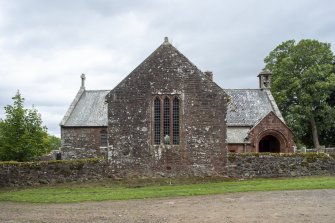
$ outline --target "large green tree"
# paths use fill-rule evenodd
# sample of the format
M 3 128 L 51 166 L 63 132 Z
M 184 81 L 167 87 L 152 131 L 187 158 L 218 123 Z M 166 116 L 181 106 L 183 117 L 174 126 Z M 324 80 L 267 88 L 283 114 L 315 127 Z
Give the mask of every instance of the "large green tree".
M 298 141 L 304 143 L 308 143 L 306 139 L 308 135 L 311 139 L 315 148 L 320 148 L 319 137 L 321 132 L 325 132 L 334 127 L 335 123 L 334 119 L 335 111 L 334 107 L 330 102 L 332 93 L 335 88 L 335 76 L 332 64 L 335 58 L 329 43 L 323 43 L 316 40 L 305 39 L 297 43 L 293 40 L 289 40 L 276 47 L 265 59 L 266 67 L 273 72 L 271 90 L 284 116 L 289 127 L 293 130 Z
M 50 145 L 47 132 L 46 127 L 42 126 L 42 121 L 39 114 L 35 108 L 29 109 L 24 109 L 24 100 L 19 91 L 13 98 L 13 105 L 8 105 L 4 107 L 6 116 L 4 120 L 0 120 L 0 160 L 4 160 L 27 161 L 44 154 L 50 150 Z

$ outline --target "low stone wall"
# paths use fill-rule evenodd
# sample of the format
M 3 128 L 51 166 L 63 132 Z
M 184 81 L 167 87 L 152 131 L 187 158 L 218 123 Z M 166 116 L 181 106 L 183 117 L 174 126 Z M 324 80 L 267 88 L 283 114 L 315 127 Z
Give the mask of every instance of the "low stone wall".
M 87 180 L 95 180 L 107 178 L 109 177 L 109 169 L 105 161 L 97 159 L 81 159 L 83 160 L 51 161 L 29 162 L 18 163 L 20 162 L 0 162 L 0 187 L 15 186 L 30 186 L 44 184 L 51 184 L 67 182 L 79 182 Z
M 292 177 L 299 176 L 322 175 L 335 175 L 335 159 L 327 154 L 321 153 L 312 153 L 302 154 L 298 153 L 290 154 L 275 154 L 255 153 L 250 154 L 229 154 L 228 158 L 227 175 L 234 178 L 242 178 L 265 177 Z
M 128 171 L 120 171 L 114 166 L 103 160 L 95 159 L 82 159 L 80 160 L 59 160 L 20 163 L 18 162 L 0 162 L 0 187 L 27 186 L 31 186 L 43 184 L 53 184 L 67 182 L 80 182 L 88 180 L 100 180 L 112 178 L 137 177 L 174 177 L 171 175 L 163 175 L 156 172 L 149 176 L 143 176 L 138 173 L 135 175 Z M 244 154 L 236 154 L 232 153 L 228 155 L 228 161 L 226 177 L 236 178 L 271 177 L 290 177 L 316 175 L 335 175 L 335 158 L 322 153 L 292 154 L 266 154 L 262 153 Z M 191 171 L 184 177 L 202 177 Z

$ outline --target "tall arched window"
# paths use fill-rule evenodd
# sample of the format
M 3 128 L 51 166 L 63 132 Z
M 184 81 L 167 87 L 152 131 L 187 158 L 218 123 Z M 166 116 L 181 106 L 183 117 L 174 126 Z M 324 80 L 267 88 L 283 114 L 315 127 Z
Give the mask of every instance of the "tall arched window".
M 171 139 L 170 130 L 170 101 L 168 97 L 165 97 L 164 102 L 164 113 L 163 126 L 164 140 L 164 144 L 170 144 L 170 137 Z
M 161 134 L 160 135 L 161 123 L 161 102 L 159 98 L 156 98 L 154 102 L 154 144 L 160 144 L 160 140 Z
M 161 144 L 165 144 L 167 145 L 171 144 L 178 145 L 180 142 L 180 99 L 176 96 L 172 96 L 165 95 L 161 96 L 156 96 L 156 97 L 153 103 L 153 113 L 154 111 L 153 118 L 153 143 L 157 145 Z
M 179 110 L 180 106 L 179 104 L 179 100 L 176 96 L 173 101 L 173 144 L 179 144 L 179 120 Z
M 101 132 L 100 130 L 100 146 L 103 147 L 107 147 L 108 145 L 107 132 L 106 130 L 102 130 Z

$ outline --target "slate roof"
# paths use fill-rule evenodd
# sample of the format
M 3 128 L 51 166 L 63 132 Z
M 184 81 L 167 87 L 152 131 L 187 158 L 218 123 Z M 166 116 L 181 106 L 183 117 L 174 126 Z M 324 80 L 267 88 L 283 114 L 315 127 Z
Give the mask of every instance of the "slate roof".
M 64 116 L 60 126 L 71 127 L 88 127 L 107 126 L 108 119 L 107 110 L 107 105 L 105 102 L 105 97 L 111 90 L 83 90 L 81 94 L 77 96 L 73 103 L 70 107 L 68 112 L 68 116 Z
M 226 89 L 225 92 L 230 96 L 230 100 L 227 113 L 227 126 L 241 126 L 249 127 L 253 126 L 271 111 L 274 111 L 279 118 L 283 120 L 282 116 L 277 107 L 274 101 L 272 103 L 268 90 L 254 89 Z M 107 105 L 105 102 L 105 97 L 111 90 L 80 90 L 69 110 L 67 114 L 62 121 L 61 126 L 71 126 L 75 127 L 80 126 L 107 126 Z M 235 136 L 232 135 L 228 136 L 228 142 L 235 141 L 236 138 L 240 138 L 239 143 L 242 140 L 245 130 L 240 130 L 243 132 L 239 132 L 236 130 L 229 130 L 227 134 L 235 134 Z M 238 133 L 241 137 L 237 137 Z
M 225 89 L 226 93 L 230 96 L 230 101 L 228 106 L 227 115 L 227 126 L 252 126 L 265 116 L 271 111 L 275 112 L 276 115 L 282 120 L 283 120 L 282 116 L 269 90 L 261 89 Z
M 249 139 L 248 141 L 246 138 L 250 129 L 250 127 L 228 127 L 227 130 L 227 142 L 230 143 L 249 143 Z

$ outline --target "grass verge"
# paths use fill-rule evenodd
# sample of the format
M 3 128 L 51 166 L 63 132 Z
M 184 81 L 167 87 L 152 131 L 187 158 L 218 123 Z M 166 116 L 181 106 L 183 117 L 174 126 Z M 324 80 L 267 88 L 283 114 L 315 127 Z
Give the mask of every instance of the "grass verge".
M 325 189 L 335 189 L 335 177 L 332 176 L 322 177 L 279 178 L 275 179 L 257 179 L 240 181 L 220 182 L 209 182 L 193 184 L 188 184 L 184 181 L 182 185 L 155 185 L 130 187 L 122 184 L 104 183 L 71 184 L 67 185 L 49 186 L 33 188 L 7 190 L 0 190 L 0 201 L 30 202 L 37 203 L 67 203 L 89 201 L 118 200 L 139 199 L 150 198 L 167 197 L 184 196 L 203 195 L 220 194 L 236 192 L 262 191 L 285 190 Z

